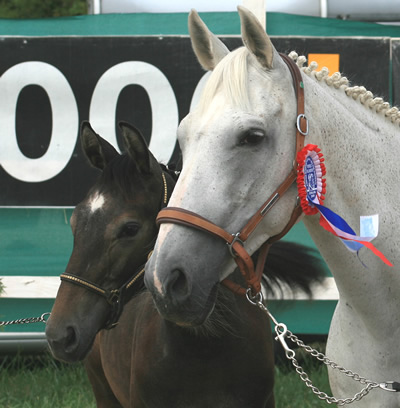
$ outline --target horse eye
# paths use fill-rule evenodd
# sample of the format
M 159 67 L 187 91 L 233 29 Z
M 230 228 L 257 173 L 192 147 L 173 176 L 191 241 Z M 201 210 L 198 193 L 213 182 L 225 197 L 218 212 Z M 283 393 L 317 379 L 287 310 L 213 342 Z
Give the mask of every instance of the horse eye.
M 239 142 L 239 145 L 243 146 L 244 145 L 255 145 L 259 143 L 264 139 L 265 135 L 265 133 L 261 130 L 250 130 L 245 133 L 242 136 Z
M 119 238 L 130 237 L 135 237 L 138 232 L 140 228 L 139 224 L 138 224 L 134 222 L 127 222 L 122 228 L 119 234 Z

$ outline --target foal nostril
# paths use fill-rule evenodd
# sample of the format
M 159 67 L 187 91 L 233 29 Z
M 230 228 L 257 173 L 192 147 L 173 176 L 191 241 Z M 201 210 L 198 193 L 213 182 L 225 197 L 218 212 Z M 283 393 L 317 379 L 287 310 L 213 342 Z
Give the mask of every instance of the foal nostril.
M 169 281 L 167 284 L 166 290 L 170 295 L 172 299 L 178 302 L 186 299 L 190 294 L 190 290 L 189 283 L 186 276 L 180 269 L 176 269 L 171 272 Z
M 69 355 L 75 353 L 79 346 L 80 341 L 79 332 L 74 326 L 69 326 L 64 329 L 59 329 L 50 325 L 46 326 L 46 335 L 50 348 L 55 355 L 61 356 L 65 356 L 65 352 Z
M 67 327 L 67 331 L 65 339 L 65 351 L 67 352 L 71 352 L 75 350 L 78 345 L 78 337 L 75 329 L 71 326 Z

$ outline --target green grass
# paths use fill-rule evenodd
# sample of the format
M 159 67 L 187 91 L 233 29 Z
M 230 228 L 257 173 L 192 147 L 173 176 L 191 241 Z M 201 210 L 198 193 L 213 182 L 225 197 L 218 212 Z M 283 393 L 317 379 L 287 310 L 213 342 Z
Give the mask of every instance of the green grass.
M 48 354 L 40 356 L 25 356 L 7 357 L 2 360 L 0 366 L 0 407 L 5 408 L 91 408 L 96 406 L 89 382 L 82 364 L 67 365 L 56 362 Z
M 0 407 L 5 408 L 95 408 L 95 403 L 89 382 L 82 364 L 61 364 L 53 360 L 51 356 L 46 354 L 38 356 L 24 356 L 6 357 L 0 360 Z M 276 408 L 293 408 L 326 407 L 326 403 L 318 399 L 303 383 L 295 372 L 293 367 L 285 364 L 278 364 L 276 370 L 276 383 L 275 387 L 276 403 Z M 329 388 L 326 369 L 318 362 L 311 361 L 308 356 L 305 361 L 300 352 L 299 361 L 307 372 L 314 383 L 324 391 L 329 393 Z
M 285 361 L 280 361 L 276 366 L 275 388 L 276 404 L 276 408 L 292 408 L 296 407 L 303 408 L 326 407 L 329 405 L 324 401 L 319 399 L 305 384 L 300 378 L 291 363 L 284 357 L 280 357 Z M 321 391 L 331 395 L 326 365 L 312 357 L 302 349 L 296 347 L 296 358 L 299 364 L 307 374 L 313 385 Z M 326 342 L 312 342 L 308 345 L 325 354 Z M 289 344 L 292 348 L 293 345 L 290 341 Z
M 328 406 L 326 402 L 321 400 L 308 388 L 300 378 L 293 367 L 279 365 L 276 367 L 275 390 L 276 408 L 307 408 L 326 407 Z M 302 366 L 309 376 L 314 386 L 318 387 L 321 391 L 325 392 L 329 395 L 331 395 L 326 367 L 324 367 L 319 363 L 305 363 L 301 362 Z

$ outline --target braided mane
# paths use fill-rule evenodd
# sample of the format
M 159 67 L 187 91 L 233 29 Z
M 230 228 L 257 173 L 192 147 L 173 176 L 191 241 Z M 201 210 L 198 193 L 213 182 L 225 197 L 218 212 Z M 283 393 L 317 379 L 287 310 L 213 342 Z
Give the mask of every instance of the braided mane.
M 325 66 L 319 72 L 315 71 L 318 67 L 318 65 L 315 61 L 310 62 L 308 66 L 303 67 L 307 60 L 305 56 L 299 56 L 296 52 L 292 51 L 289 56 L 305 74 L 319 81 L 323 81 L 329 86 L 339 89 L 339 88 L 343 89 L 346 95 L 372 110 L 383 115 L 387 119 L 398 126 L 400 125 L 400 113 L 398 107 L 391 107 L 390 104 L 379 97 L 374 97 L 374 95 L 363 86 L 349 86 L 349 80 L 338 72 L 335 73 L 329 77 L 329 71 Z
M 249 110 L 251 105 L 247 89 L 247 74 L 249 61 L 248 58 L 249 53 L 245 47 L 240 47 L 230 53 L 218 63 L 206 84 L 198 105 L 200 112 L 206 110 L 218 90 L 223 89 L 228 99 L 232 102 L 234 106 L 238 106 L 245 110 Z M 380 97 L 376 97 L 363 86 L 349 86 L 349 80 L 338 72 L 330 76 L 329 71 L 325 66 L 317 72 L 318 65 L 315 61 L 310 62 L 308 66 L 304 66 L 307 60 L 305 56 L 300 56 L 293 51 L 288 55 L 306 75 L 337 89 L 343 89 L 346 95 L 389 120 L 396 125 L 400 127 L 400 110 L 396 107 L 392 107 Z

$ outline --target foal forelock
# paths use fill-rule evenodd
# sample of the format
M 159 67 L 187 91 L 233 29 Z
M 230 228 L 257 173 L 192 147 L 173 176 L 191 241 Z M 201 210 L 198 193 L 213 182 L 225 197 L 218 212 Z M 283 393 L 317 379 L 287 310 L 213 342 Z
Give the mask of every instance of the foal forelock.
M 138 188 L 137 180 L 135 180 L 135 175 L 138 171 L 135 164 L 128 155 L 124 154 L 119 156 L 118 156 L 106 166 L 89 195 L 86 201 L 86 207 L 90 214 L 94 214 L 101 210 L 105 210 L 112 204 L 110 201 L 123 199 L 126 200 L 132 199 L 137 192 Z
M 135 163 L 126 152 L 113 160 L 106 166 L 96 184 L 96 188 L 99 195 L 104 194 L 106 195 L 111 194 L 112 197 L 120 196 L 126 199 L 130 199 L 138 193 L 138 186 L 143 177 L 139 173 Z
M 250 62 L 250 54 L 246 48 L 243 47 L 231 52 L 222 59 L 215 68 L 205 86 L 198 107 L 201 116 L 209 106 L 211 102 L 214 98 L 217 92 L 222 91 L 225 97 L 234 107 L 238 107 L 245 111 L 249 111 L 251 106 L 248 88 L 248 70 Z

